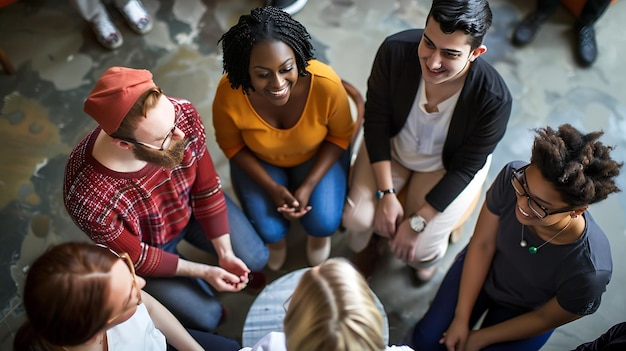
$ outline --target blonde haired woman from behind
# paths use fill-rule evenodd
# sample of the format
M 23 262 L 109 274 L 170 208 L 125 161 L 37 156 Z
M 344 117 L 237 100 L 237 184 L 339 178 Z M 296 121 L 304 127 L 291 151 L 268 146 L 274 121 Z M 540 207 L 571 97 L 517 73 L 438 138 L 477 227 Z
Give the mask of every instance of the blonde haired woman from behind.
M 413 351 L 407 346 L 386 346 L 383 337 L 383 320 L 368 285 L 359 272 L 345 258 L 332 258 L 305 272 L 301 278 L 290 300 L 284 320 L 284 333 L 274 332 L 267 335 L 252 347 L 245 347 L 240 351 L 323 351 L 380 351 L 384 350 Z

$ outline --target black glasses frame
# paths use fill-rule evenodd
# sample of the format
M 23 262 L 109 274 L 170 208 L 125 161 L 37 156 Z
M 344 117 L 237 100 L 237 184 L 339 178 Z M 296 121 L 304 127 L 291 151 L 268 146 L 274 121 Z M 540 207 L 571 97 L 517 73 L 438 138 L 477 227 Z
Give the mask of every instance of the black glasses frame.
M 540 204 L 533 197 L 528 194 L 528 188 L 525 170 L 532 164 L 528 164 L 524 166 L 514 170 L 511 177 L 511 183 L 517 195 L 521 197 L 526 197 L 529 209 L 532 211 L 535 216 L 542 220 L 546 218 L 547 216 L 555 214 L 568 212 L 574 209 L 571 207 L 566 207 L 568 208 L 552 211 L 550 211 Z M 518 189 L 516 182 L 522 186 L 522 190 Z M 536 207 L 540 209 L 534 208 Z

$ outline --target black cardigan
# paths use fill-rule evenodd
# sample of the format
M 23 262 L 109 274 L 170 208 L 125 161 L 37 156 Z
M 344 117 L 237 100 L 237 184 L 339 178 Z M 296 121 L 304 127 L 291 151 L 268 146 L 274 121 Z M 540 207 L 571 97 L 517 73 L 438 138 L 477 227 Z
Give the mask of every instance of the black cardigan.
M 442 161 L 446 171 L 445 175 L 426 196 L 426 201 L 441 212 L 456 198 L 484 165 L 487 158 L 493 151 L 505 132 L 512 106 L 512 98 L 504 80 L 490 64 L 478 57 L 470 66 L 464 85 L 453 113 L 443 150 Z M 424 30 L 412 29 L 392 35 L 383 42 L 377 53 L 368 82 L 368 88 L 365 108 L 364 137 L 371 164 L 391 159 L 390 139 L 400 132 L 405 123 L 417 93 L 421 77 L 421 68 L 417 51 Z

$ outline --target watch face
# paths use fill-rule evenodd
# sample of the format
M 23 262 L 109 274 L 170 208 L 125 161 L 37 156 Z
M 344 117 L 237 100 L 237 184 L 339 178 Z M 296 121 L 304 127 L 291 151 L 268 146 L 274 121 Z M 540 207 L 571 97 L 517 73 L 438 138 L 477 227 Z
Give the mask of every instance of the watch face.
M 425 226 L 425 222 L 424 218 L 418 215 L 412 215 L 410 219 L 410 225 L 412 229 L 416 232 L 421 232 L 424 230 Z

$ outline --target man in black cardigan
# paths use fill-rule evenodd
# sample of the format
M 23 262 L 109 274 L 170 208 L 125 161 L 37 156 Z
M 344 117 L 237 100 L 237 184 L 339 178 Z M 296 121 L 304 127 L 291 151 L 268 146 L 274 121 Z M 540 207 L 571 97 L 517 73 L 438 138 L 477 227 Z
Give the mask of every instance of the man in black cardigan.
M 478 196 L 490 164 L 490 155 L 504 134 L 511 110 L 512 99 L 505 82 L 492 66 L 479 57 L 487 50 L 482 41 L 493 19 L 487 0 L 434 0 L 424 30 L 408 30 L 388 37 L 379 48 L 368 82 L 364 129 L 365 148 L 359 150 L 342 222 L 348 231 L 348 242 L 353 251 L 360 252 L 366 248 L 373 232 L 388 239 L 394 254 L 415 269 L 418 279 L 425 281 L 431 279 L 447 249 L 449 234 L 465 213 L 469 203 Z M 396 194 L 405 187 L 406 199 L 402 205 Z

